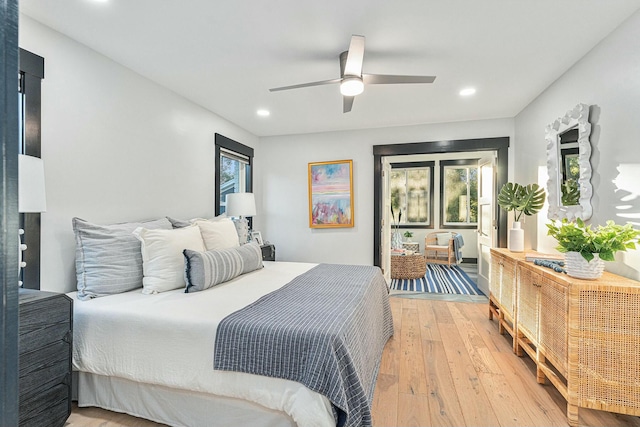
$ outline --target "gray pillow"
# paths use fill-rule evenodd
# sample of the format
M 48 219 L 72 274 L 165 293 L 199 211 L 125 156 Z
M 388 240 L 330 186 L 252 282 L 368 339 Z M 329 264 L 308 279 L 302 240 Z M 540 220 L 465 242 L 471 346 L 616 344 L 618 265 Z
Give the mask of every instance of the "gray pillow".
M 225 249 L 201 252 L 185 249 L 183 252 L 185 259 L 185 269 L 186 293 L 205 290 L 214 286 L 232 279 L 238 276 L 258 269 L 263 268 L 261 249 L 257 243 L 249 243 L 241 246 Z
M 166 218 L 145 222 L 136 222 L 107 225 L 99 225 L 93 224 L 79 218 L 73 218 L 72 222 L 76 241 L 76 268 L 78 299 L 84 300 L 128 291 L 142 287 L 143 270 L 142 266 L 141 243 L 132 233 L 137 227 L 144 227 L 148 229 L 172 229 L 172 225 Z

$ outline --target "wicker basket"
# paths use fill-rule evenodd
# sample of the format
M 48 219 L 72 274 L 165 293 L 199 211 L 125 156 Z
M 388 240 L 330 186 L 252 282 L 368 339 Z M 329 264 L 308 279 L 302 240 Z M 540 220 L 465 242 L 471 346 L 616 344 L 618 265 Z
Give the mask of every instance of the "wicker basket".
M 426 261 L 423 255 L 395 255 L 391 257 L 391 277 L 395 279 L 415 279 L 424 277 L 426 273 Z

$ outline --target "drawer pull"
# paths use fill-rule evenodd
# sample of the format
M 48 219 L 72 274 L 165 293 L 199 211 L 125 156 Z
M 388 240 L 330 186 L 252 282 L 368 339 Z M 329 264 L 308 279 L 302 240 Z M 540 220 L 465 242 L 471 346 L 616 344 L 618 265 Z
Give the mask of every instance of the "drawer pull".
M 67 343 L 71 343 L 72 338 L 72 334 L 71 331 L 67 331 L 63 339 L 63 341 Z

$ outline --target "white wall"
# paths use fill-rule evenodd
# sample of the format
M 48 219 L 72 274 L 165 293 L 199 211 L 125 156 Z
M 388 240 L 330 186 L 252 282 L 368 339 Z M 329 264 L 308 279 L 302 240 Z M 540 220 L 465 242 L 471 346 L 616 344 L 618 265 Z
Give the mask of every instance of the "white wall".
M 264 237 L 276 245 L 277 260 L 313 262 L 367 264 L 373 264 L 373 222 L 374 218 L 373 193 L 373 145 L 493 137 L 513 136 L 513 119 L 498 119 L 482 121 L 434 124 L 402 127 L 260 138 L 262 178 L 262 210 L 256 218 L 256 228 L 261 230 Z M 339 160 L 354 159 L 354 193 L 355 227 L 338 229 L 309 229 L 307 168 L 309 162 Z
M 258 138 L 223 119 L 82 45 L 21 14 L 20 19 L 20 46 L 45 58 L 45 78 L 42 83 L 42 157 L 45 163 L 47 199 L 47 212 L 42 215 L 42 247 L 41 286 L 43 290 L 70 291 L 75 289 L 74 240 L 70 219 L 75 216 L 100 224 L 155 218 L 167 215 L 183 218 L 213 215 L 214 171 L 214 133 L 219 133 L 250 146 L 257 147 Z
M 594 213 L 589 223 L 597 225 L 611 219 L 620 224 L 632 219 L 640 226 L 640 121 L 637 117 L 640 104 L 640 51 L 637 44 L 640 39 L 640 12 L 637 12 L 593 49 L 515 117 L 515 179 L 519 182 L 537 182 L 539 170 L 545 171 L 546 163 L 544 136 L 545 126 L 579 103 L 593 104 L 590 120 L 592 124 L 592 152 L 591 161 L 593 169 L 592 183 L 594 192 L 592 201 Z M 640 250 L 617 255 L 617 263 L 605 263 L 608 270 L 636 279 L 640 279 Z M 537 228 L 534 220 L 529 222 L 528 233 L 532 246 L 544 251 L 551 251 L 556 244 L 554 240 L 546 235 L 546 216 L 538 219 Z

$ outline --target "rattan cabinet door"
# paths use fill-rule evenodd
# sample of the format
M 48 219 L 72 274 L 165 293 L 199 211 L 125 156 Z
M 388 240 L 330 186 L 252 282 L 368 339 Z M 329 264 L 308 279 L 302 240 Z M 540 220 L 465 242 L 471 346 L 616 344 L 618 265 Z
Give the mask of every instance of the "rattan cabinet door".
M 569 303 L 569 294 L 567 286 L 550 278 L 544 278 L 540 290 L 541 301 L 539 339 L 539 346 L 544 355 L 556 368 L 565 378 L 567 376 L 568 362 L 568 325 Z
M 523 334 L 531 341 L 534 346 L 538 346 L 538 333 L 540 306 L 540 300 L 541 278 L 540 274 L 527 268 L 519 267 L 518 293 L 518 317 L 517 322 L 519 331 Z
M 504 262 L 504 258 L 496 252 L 491 252 L 491 267 L 489 289 L 490 287 L 490 292 L 494 297 L 498 302 L 500 298 L 500 289 L 502 266 Z
M 500 281 L 501 283 L 499 301 L 503 308 L 506 316 L 510 317 L 512 320 L 515 319 L 516 297 L 516 261 L 512 259 L 504 258 L 502 260 Z

